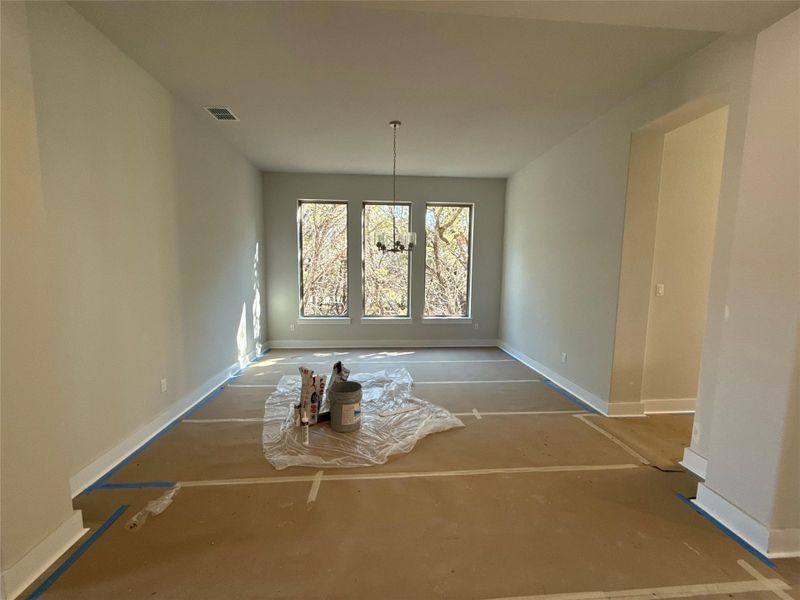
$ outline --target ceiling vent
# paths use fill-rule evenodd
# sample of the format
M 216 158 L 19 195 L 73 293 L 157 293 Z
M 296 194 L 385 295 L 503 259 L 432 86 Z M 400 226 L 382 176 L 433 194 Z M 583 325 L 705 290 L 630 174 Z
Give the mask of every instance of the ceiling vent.
M 205 106 L 204 109 L 210 114 L 218 121 L 239 121 L 239 120 L 228 107 L 220 106 Z

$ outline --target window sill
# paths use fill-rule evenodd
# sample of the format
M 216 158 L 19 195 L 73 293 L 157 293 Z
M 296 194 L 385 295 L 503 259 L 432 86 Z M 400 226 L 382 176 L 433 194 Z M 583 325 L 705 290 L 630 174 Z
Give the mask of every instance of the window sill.
M 297 325 L 349 325 L 352 320 L 348 317 L 299 317 L 297 321 Z
M 423 317 L 422 321 L 424 325 L 425 324 L 472 324 L 472 317 Z
M 413 324 L 413 318 L 409 317 L 362 317 L 361 321 L 362 323 L 377 324 L 384 324 L 407 325 Z

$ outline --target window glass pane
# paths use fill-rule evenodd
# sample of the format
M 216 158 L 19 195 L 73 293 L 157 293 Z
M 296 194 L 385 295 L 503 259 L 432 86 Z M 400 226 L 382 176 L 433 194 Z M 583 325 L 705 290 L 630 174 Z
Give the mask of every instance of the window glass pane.
M 364 249 L 364 317 L 409 317 L 409 280 L 410 256 L 408 252 L 385 253 L 377 248 L 376 241 L 379 234 L 384 234 L 389 240 L 393 239 L 392 204 L 375 204 L 365 203 L 363 215 Z M 410 208 L 409 204 L 397 204 L 395 210 L 396 232 L 409 231 Z
M 469 296 L 472 206 L 428 205 L 426 212 L 426 260 L 424 317 L 469 317 Z
M 300 283 L 301 303 L 301 316 L 309 317 L 348 316 L 347 217 L 347 203 L 309 202 L 300 202 L 298 219 L 299 227 L 301 277 Z

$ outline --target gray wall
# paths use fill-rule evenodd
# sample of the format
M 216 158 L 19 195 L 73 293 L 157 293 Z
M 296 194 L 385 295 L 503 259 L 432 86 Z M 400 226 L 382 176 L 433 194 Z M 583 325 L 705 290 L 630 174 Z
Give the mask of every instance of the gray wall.
M 363 201 L 391 201 L 391 176 L 310 174 L 304 173 L 265 173 L 263 177 L 266 286 L 269 291 L 266 313 L 268 344 L 272 346 L 460 344 L 494 344 L 497 337 L 502 265 L 502 251 L 505 181 L 500 179 L 471 179 L 432 177 L 398 177 L 398 201 L 412 202 L 412 227 L 418 236 L 418 246 L 412 256 L 411 305 L 412 320 L 388 324 L 362 321 L 361 258 L 361 207 Z M 299 323 L 297 235 L 297 203 L 299 199 L 331 199 L 348 201 L 349 236 L 349 289 L 351 322 L 347 324 Z M 446 323 L 422 321 L 424 291 L 424 219 L 426 202 L 461 202 L 474 204 L 472 322 Z
M 607 410 L 610 389 L 631 132 L 659 117 L 700 98 L 718 95 L 731 107 L 715 250 L 730 246 L 730 219 L 735 206 L 754 39 L 750 36 L 726 36 L 680 64 L 513 175 L 508 184 L 505 239 L 503 305 L 501 320 L 501 339 L 519 354 L 524 354 L 602 410 Z M 724 265 L 720 264 L 719 277 L 712 276 L 709 313 L 716 321 L 722 318 L 723 305 L 717 292 L 724 289 Z M 567 364 L 561 364 L 561 352 L 568 352 Z
M 238 360 L 236 336 L 244 303 L 247 307 L 248 349 L 254 349 L 251 312 L 258 275 L 253 263 L 262 225 L 260 172 L 215 133 L 217 126 L 199 107 L 186 107 L 65 3 L 3 3 L 3 43 L 6 50 L 6 10 L 11 10 L 19 48 L 30 48 L 30 63 L 19 60 L 9 72 L 3 51 L 3 124 L 25 117 L 26 128 L 16 127 L 10 139 L 3 129 L 3 308 L 2 553 L 4 568 L 10 567 L 63 521 L 69 508 L 68 483 L 71 477 L 162 415 L 194 399 Z M 40 172 L 5 162 L 19 151 L 30 157 L 29 165 L 41 164 Z M 7 306 L 8 290 L 29 306 Z M 16 290 L 24 272 L 31 295 Z M 26 372 L 29 387 L 13 381 Z M 161 393 L 160 379 L 168 379 L 168 391 Z M 18 221 L 5 219 L 10 214 L 27 214 Z M 25 213 L 6 212 L 18 203 Z

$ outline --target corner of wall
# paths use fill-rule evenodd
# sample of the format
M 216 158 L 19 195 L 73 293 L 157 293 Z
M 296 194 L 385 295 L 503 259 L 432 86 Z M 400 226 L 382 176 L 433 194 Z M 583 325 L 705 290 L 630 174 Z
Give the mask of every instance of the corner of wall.
M 698 485 L 697 497 L 694 503 L 706 513 L 760 553 L 769 558 L 777 558 L 800 557 L 800 529 L 771 529 L 717 493 L 704 483 Z
M 497 346 L 506 353 L 544 376 L 551 382 L 594 410 L 606 416 L 631 416 L 623 409 L 619 412 L 609 413 L 609 405 L 606 401 L 559 374 L 511 346 L 500 338 L 497 342 Z
M 18 561 L 2 573 L 2 582 L 7 600 L 14 600 L 43 573 L 54 562 L 86 533 L 90 530 L 83 527 L 82 511 L 76 510 L 53 531 Z
M 685 448 L 683 457 L 679 464 L 700 478 L 705 480 L 707 471 L 707 459 L 699 454 L 691 448 Z

